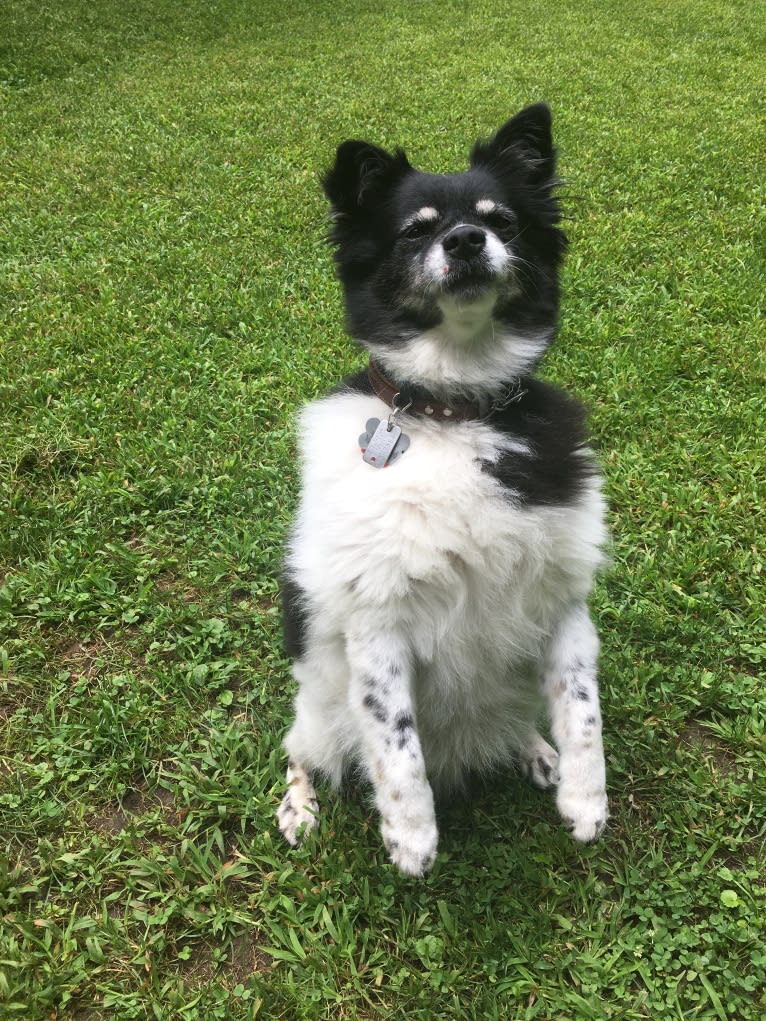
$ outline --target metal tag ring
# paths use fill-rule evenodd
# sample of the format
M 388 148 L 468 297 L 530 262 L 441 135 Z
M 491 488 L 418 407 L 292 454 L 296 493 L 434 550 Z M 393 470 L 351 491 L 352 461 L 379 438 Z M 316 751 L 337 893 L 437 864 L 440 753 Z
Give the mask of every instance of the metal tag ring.
M 412 405 L 414 401 L 410 400 L 401 407 L 397 407 L 397 400 L 401 395 L 401 391 L 394 394 L 392 401 L 392 412 L 389 414 L 387 427 L 389 431 L 392 429 L 398 415 L 408 410 Z

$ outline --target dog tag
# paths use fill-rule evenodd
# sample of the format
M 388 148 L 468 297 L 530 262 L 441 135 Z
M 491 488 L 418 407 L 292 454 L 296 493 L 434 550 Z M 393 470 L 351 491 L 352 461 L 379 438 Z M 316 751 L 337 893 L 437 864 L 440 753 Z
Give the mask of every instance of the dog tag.
M 363 460 L 372 466 L 378 468 L 386 467 L 393 463 L 406 451 L 410 444 L 409 437 L 394 423 L 389 427 L 386 421 L 382 421 L 376 418 L 372 418 L 366 422 L 366 432 L 360 435 L 358 442 L 363 454 Z

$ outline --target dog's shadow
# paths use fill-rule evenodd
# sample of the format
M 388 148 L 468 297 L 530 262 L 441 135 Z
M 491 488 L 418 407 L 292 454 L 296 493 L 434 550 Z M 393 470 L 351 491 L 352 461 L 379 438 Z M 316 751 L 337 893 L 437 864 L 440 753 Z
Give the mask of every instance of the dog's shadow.
M 543 837 L 548 843 L 562 827 L 555 806 L 555 792 L 540 790 L 531 785 L 519 772 L 511 766 L 488 774 L 470 773 L 457 790 L 435 792 L 435 807 L 440 835 L 439 850 L 450 855 L 484 858 L 488 845 L 502 844 L 523 847 Z M 374 803 L 374 794 L 372 784 L 357 773 L 345 776 L 340 792 L 323 791 L 319 796 L 330 811 L 326 822 L 337 832 L 344 832 L 349 827 L 360 825 L 369 833 L 372 842 L 378 841 L 379 819 Z

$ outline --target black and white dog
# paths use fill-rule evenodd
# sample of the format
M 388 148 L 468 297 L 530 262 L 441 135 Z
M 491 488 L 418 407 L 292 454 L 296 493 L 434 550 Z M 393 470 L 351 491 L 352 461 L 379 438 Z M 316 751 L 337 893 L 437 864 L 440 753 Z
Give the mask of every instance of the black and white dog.
M 299 421 L 304 485 L 287 557 L 284 591 L 285 633 L 298 687 L 294 722 L 286 738 L 288 788 L 277 814 L 281 831 L 291 844 L 317 823 L 316 774 L 338 784 L 347 766 L 357 765 L 372 784 L 391 861 L 406 873 L 421 875 L 434 861 L 438 839 L 432 788 L 454 790 L 466 774 L 516 762 L 538 787 L 557 787 L 558 811 L 578 841 L 597 839 L 608 815 L 596 667 L 599 642 L 585 604 L 606 542 L 599 471 L 585 442 L 583 410 L 572 398 L 531 375 L 556 332 L 559 300 L 558 272 L 567 242 L 559 225 L 550 113 L 543 103 L 521 110 L 488 141 L 475 144 L 467 172 L 443 176 L 415 171 L 401 150 L 392 154 L 360 140 L 343 142 L 324 182 L 334 221 L 331 236 L 345 296 L 349 332 L 370 354 L 369 366 L 305 409 Z M 535 729 L 542 704 L 547 704 L 555 750 Z

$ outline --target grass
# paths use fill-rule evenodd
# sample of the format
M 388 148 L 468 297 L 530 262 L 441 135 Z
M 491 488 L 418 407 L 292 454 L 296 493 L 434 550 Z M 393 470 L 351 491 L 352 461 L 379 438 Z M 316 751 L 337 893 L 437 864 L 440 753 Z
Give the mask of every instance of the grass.
M 0 436 L 0 809 L 7 853 L 0 861 L 0 1001 L 3 1017 L 20 1020 L 329 1018 L 686 1019 L 757 1021 L 766 1014 L 766 707 L 764 703 L 764 412 L 762 114 L 763 10 L 740 1 L 480 3 L 195 2 L 8 0 L 0 49 L 0 318 L 2 417 Z M 442 808 L 439 860 L 425 881 L 405 880 L 387 864 L 365 792 L 326 798 L 321 833 L 295 852 L 279 842 L 274 824 L 292 687 L 275 608 L 280 547 L 296 496 L 292 413 L 361 360 L 344 338 L 318 180 L 338 141 L 353 135 L 407 148 L 413 161 L 433 170 L 460 169 L 472 140 L 539 97 L 554 106 L 572 240 L 561 339 L 545 370 L 588 401 L 612 507 L 613 565 L 592 599 L 603 640 L 602 670 L 612 821 L 601 844 L 580 848 L 558 829 L 552 800 L 504 777 L 474 799 Z

